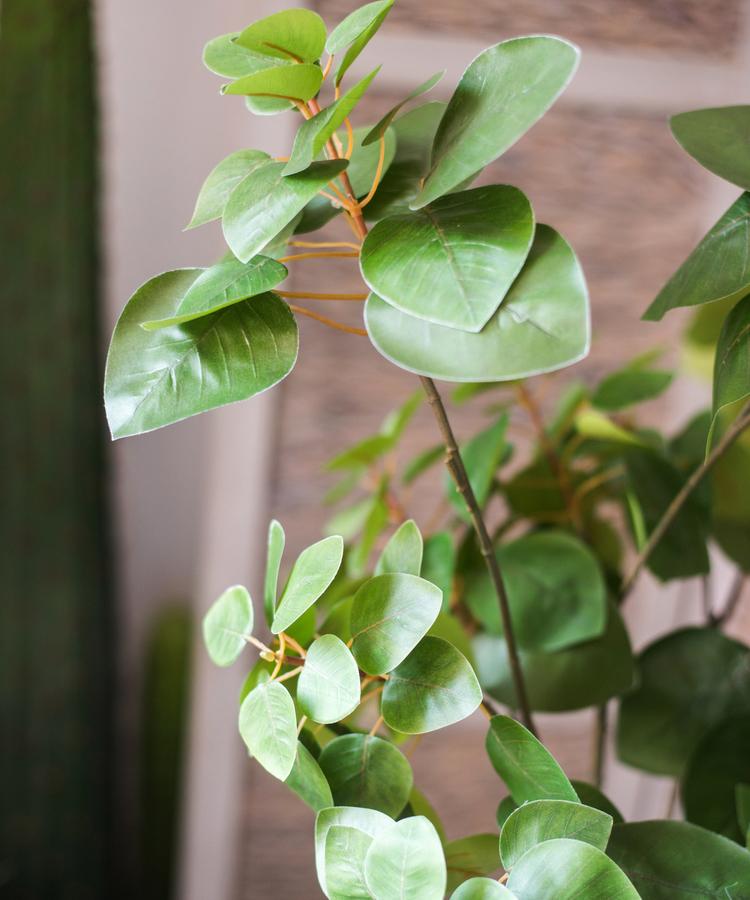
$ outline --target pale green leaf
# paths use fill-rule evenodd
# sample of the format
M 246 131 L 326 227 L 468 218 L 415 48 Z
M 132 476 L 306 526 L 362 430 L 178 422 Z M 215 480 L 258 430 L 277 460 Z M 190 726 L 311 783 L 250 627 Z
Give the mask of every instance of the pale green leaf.
M 308 749 L 302 743 L 298 743 L 296 759 L 293 767 L 285 782 L 288 787 L 308 806 L 316 812 L 333 805 L 333 800 L 328 783 L 319 765 Z
M 270 65 L 268 58 L 250 51 L 236 43 L 236 39 L 239 35 L 235 32 L 217 37 L 208 42 L 204 48 L 203 57 L 204 64 L 212 72 L 223 77 L 235 79 L 240 78 L 264 68 Z
M 344 19 L 330 34 L 325 45 L 327 52 L 332 55 L 337 55 L 346 48 L 346 52 L 336 72 L 335 83 L 337 87 L 352 64 L 378 30 L 393 5 L 394 0 L 377 0 L 355 10 Z
M 238 657 L 246 645 L 248 636 L 252 634 L 254 619 L 253 603 L 247 589 L 241 586 L 235 586 L 227 589 L 213 604 L 203 619 L 203 637 L 209 656 L 216 665 L 224 667 L 231 665 Z
M 186 229 L 191 229 L 215 220 L 221 218 L 229 198 L 235 187 L 249 174 L 260 166 L 270 161 L 268 154 L 257 150 L 241 150 L 230 155 L 217 165 L 207 177 L 200 191 L 192 218 Z
M 732 106 L 694 110 L 673 116 L 670 120 L 670 127 L 675 137 L 682 147 L 705 168 L 745 190 L 750 190 L 750 110 L 750 105 Z
M 264 610 L 267 624 L 270 626 L 273 620 L 275 612 L 278 587 L 278 579 L 285 543 L 285 533 L 281 524 L 276 520 L 272 520 L 269 526 L 267 541 L 267 551 L 264 584 Z
M 495 880 L 487 878 L 476 877 L 462 883 L 451 896 L 451 900 L 508 900 L 514 896 L 505 886 L 504 884 L 500 884 Z
M 316 817 L 315 830 L 315 851 L 316 867 L 319 883 L 326 896 L 334 900 L 328 890 L 326 880 L 326 844 L 328 833 L 332 827 L 341 826 L 354 828 L 366 835 L 371 839 L 391 828 L 394 824 L 392 819 L 376 810 L 364 808 L 339 806 L 321 810 Z
M 305 549 L 296 560 L 277 607 L 271 628 L 272 633 L 276 634 L 285 631 L 313 605 L 329 586 L 339 570 L 343 557 L 343 539 L 337 535 L 332 535 Z
M 443 78 L 446 70 L 442 70 L 432 76 L 413 90 L 402 100 L 390 109 L 372 129 L 367 134 L 363 140 L 363 146 L 367 146 L 374 143 L 383 137 L 395 118 L 403 107 L 412 100 L 422 95 L 432 89 Z
M 425 817 L 416 816 L 401 820 L 373 840 L 365 861 L 365 875 L 367 887 L 375 900 L 436 900 L 444 895 L 446 888 L 446 867 L 441 843 L 435 828 Z
M 324 852 L 325 860 L 325 875 L 327 894 L 331 900 L 370 900 L 371 896 L 366 886 L 364 871 L 365 858 L 373 840 L 370 835 L 355 827 L 340 825 L 331 825 L 327 832 Z
M 315 12 L 302 8 L 295 8 L 282 11 L 268 16 L 252 24 L 239 34 L 236 40 L 238 45 L 259 54 L 278 59 L 299 61 L 305 63 L 315 63 L 320 57 L 326 44 L 326 27 L 320 16 Z
M 285 781 L 293 769 L 297 755 L 297 724 L 294 703 L 290 694 L 283 684 L 273 681 L 261 684 L 249 693 L 241 705 L 239 715 L 239 730 L 249 752 L 268 772 L 281 781 Z
M 401 525 L 391 537 L 383 550 L 375 568 L 375 575 L 398 573 L 419 576 L 421 572 L 423 553 L 423 538 L 414 520 L 408 520 Z
M 641 438 L 617 424 L 604 414 L 593 409 L 584 409 L 575 416 L 574 425 L 579 434 L 583 437 L 596 440 L 639 447 L 647 446 Z
M 291 66 L 282 64 L 270 66 L 243 77 L 222 87 L 222 94 L 301 101 L 305 102 L 316 96 L 322 83 L 322 73 L 318 65 L 304 64 Z
M 326 724 L 340 721 L 352 713 L 360 703 L 360 681 L 358 667 L 351 653 L 344 643 L 336 635 L 328 634 L 320 637 L 311 644 L 307 652 L 304 665 L 297 684 L 297 700 L 301 710 L 314 722 Z

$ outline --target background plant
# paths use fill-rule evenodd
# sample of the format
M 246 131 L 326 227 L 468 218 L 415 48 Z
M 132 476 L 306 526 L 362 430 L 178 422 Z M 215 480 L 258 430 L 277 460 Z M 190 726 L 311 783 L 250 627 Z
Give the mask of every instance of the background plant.
M 296 314 L 369 337 L 383 356 L 418 375 L 440 430 L 441 444 L 408 462 L 397 479 L 389 462 L 421 396 L 388 417 L 381 431 L 331 462 L 345 475 L 334 497 L 341 502 L 367 477 L 377 486 L 338 513 L 334 534 L 300 554 L 281 593 L 277 587 L 285 536 L 278 522 L 270 528 L 264 609 L 271 640 L 255 636 L 253 601 L 240 585 L 222 594 L 203 624 L 213 661 L 227 666 L 251 643 L 261 654 L 243 689 L 238 726 L 252 756 L 317 810 L 316 855 L 320 884 L 329 897 L 375 896 L 440 897 L 449 889 L 461 897 L 639 896 L 653 896 L 655 880 L 678 892 L 731 891 L 750 879 L 748 851 L 695 825 L 669 822 L 626 824 L 595 786 L 571 784 L 534 734 L 532 712 L 600 707 L 600 743 L 605 739 L 605 701 L 623 694 L 617 744 L 626 762 L 681 777 L 688 818 L 737 840 L 747 832 L 747 649 L 718 632 L 740 590 L 719 611 L 708 609 L 706 628 L 678 631 L 634 659 L 619 609 L 644 565 L 663 580 L 707 575 L 710 537 L 746 569 L 746 511 L 733 484 L 749 410 L 735 406 L 748 396 L 747 329 L 742 300 L 729 314 L 719 336 L 713 410 L 669 439 L 637 426 L 631 407 L 666 390 L 673 375 L 642 356 L 592 390 L 573 384 L 547 423 L 527 379 L 582 359 L 589 344 L 588 296 L 576 254 L 556 231 L 538 223 L 522 192 L 504 184 L 470 189 L 473 179 L 541 117 L 574 74 L 578 50 L 559 38 L 533 36 L 495 44 L 470 63 L 448 104 L 426 103 L 404 114 L 401 103 L 376 124 L 356 129 L 348 119 L 379 70 L 343 90 L 349 68 L 393 5 L 385 0 L 358 9 L 329 34 L 318 16 L 304 9 L 282 12 L 207 44 L 204 60 L 256 114 L 296 111 L 304 117 L 288 158 L 241 150 L 217 166 L 200 193 L 191 227 L 220 218 L 230 253 L 212 268 L 165 273 L 143 286 L 127 305 L 113 337 L 104 392 L 114 437 L 139 433 L 266 389 L 287 376 L 297 358 Z M 406 737 L 446 727 L 482 708 L 490 718 L 486 751 L 511 794 L 497 814 L 500 837 L 475 836 L 443 846 L 441 827 L 425 798 L 414 787 L 410 764 L 399 748 Z M 744 195 L 654 301 L 652 319 L 673 306 L 738 301 L 750 287 L 741 262 Z M 674 128 L 683 145 L 708 167 L 743 184 L 745 107 L 677 118 Z M 298 294 L 279 288 L 293 262 L 335 255 L 358 261 L 367 292 Z M 433 378 L 465 383 L 453 397 L 463 403 L 500 383 L 506 386 L 489 424 L 460 450 Z M 425 539 L 403 512 L 401 490 L 442 457 L 447 461 L 446 512 Z M 511 401 L 527 412 L 538 437 L 528 462 L 509 475 Z M 364 299 L 366 330 L 347 327 L 294 302 Z M 314 242 L 298 238 L 339 215 L 352 226 L 352 242 Z M 451 859 L 469 853 L 477 878 L 463 883 Z M 367 563 L 382 533 L 399 522 L 371 571 Z M 499 496 L 505 505 L 491 533 L 484 512 Z M 526 727 L 497 713 L 492 697 L 519 713 Z M 414 90 L 404 104 L 435 86 L 438 74 Z M 498 883 L 488 878 L 502 863 L 507 872 Z M 706 792 L 707 773 L 724 781 Z M 690 857 L 675 875 L 675 853 Z

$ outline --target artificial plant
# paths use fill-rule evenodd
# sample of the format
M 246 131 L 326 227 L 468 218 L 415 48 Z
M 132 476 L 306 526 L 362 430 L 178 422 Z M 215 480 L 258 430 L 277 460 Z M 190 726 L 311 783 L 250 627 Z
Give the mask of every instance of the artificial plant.
M 203 620 L 205 643 L 214 662 L 230 666 L 250 644 L 259 654 L 240 697 L 239 729 L 251 755 L 317 811 L 315 846 L 320 886 L 330 898 L 575 897 L 748 896 L 750 853 L 737 842 L 687 822 L 626 823 L 596 785 L 570 782 L 535 734 L 533 712 L 598 707 L 598 752 L 592 779 L 600 781 L 609 699 L 624 696 L 617 737 L 624 760 L 680 777 L 693 750 L 714 759 L 717 748 L 742 747 L 746 726 L 726 717 L 749 714 L 748 649 L 719 633 L 726 611 L 708 610 L 708 625 L 672 636 L 679 646 L 664 663 L 659 646 L 634 659 L 620 607 L 644 565 L 663 580 L 707 575 L 710 536 L 747 569 L 737 529 L 748 515 L 719 477 L 750 419 L 733 404 L 748 393 L 747 331 L 740 301 L 721 332 L 713 414 L 698 418 L 670 440 L 637 426 L 632 407 L 665 391 L 673 376 L 641 357 L 596 386 L 571 385 L 549 424 L 527 379 L 571 365 L 585 356 L 589 345 L 588 295 L 576 254 L 555 229 L 538 223 L 524 193 L 509 185 L 469 185 L 548 110 L 575 72 L 579 51 L 565 40 L 542 35 L 512 39 L 486 49 L 468 66 L 448 103 L 428 102 L 403 111 L 440 79 L 432 76 L 378 122 L 356 128 L 349 119 L 379 71 L 352 79 L 351 66 L 383 22 L 393 2 L 384 0 L 357 9 L 329 33 L 318 15 L 302 8 L 278 13 L 208 43 L 204 61 L 255 114 L 297 113 L 302 119 L 288 157 L 241 149 L 215 167 L 199 195 L 191 227 L 220 219 L 229 253 L 213 267 L 165 273 L 140 288 L 126 307 L 113 335 L 104 390 L 113 437 L 137 434 L 264 390 L 289 375 L 297 357 L 299 314 L 368 339 L 387 360 L 418 375 L 441 438 L 395 476 L 390 461 L 421 394 L 387 417 L 380 432 L 338 456 L 330 466 L 345 475 L 332 496 L 344 503 L 330 535 L 301 553 L 279 591 L 285 533 L 277 521 L 270 526 L 263 606 L 270 639 L 255 634 L 256 609 L 245 587 L 230 587 Z M 510 794 L 498 808 L 498 833 L 448 842 L 400 747 L 406 739 L 456 723 L 481 709 L 488 717 L 487 753 Z M 361 294 L 286 291 L 287 264 L 330 254 L 357 262 L 366 288 Z M 750 278 L 742 262 L 732 290 L 711 283 L 726 277 L 726 226 L 696 255 L 698 277 L 686 275 L 696 305 L 750 291 Z M 444 513 L 425 540 L 399 494 L 440 458 L 449 470 Z M 489 425 L 460 449 L 433 378 L 460 383 L 453 401 L 465 402 L 502 388 Z M 720 808 L 736 839 L 747 831 L 748 776 L 725 765 Z M 364 329 L 347 326 L 290 301 L 364 300 Z M 531 457 L 509 475 L 514 417 L 519 409 L 528 414 L 537 436 Z M 338 216 L 352 229 L 348 242 L 300 239 Z M 675 679 L 672 660 L 693 660 L 693 639 L 705 669 Z M 669 282 L 653 310 L 685 303 L 686 293 Z M 716 797 L 687 802 L 689 818 L 725 833 L 702 817 Z M 720 141 L 705 151 L 711 158 L 729 145 L 733 172 L 742 168 L 742 150 Z M 694 682 L 711 695 L 696 713 L 689 704 Z M 361 493 L 362 475 L 374 475 L 375 490 Z M 705 750 L 714 725 L 726 730 Z M 674 740 L 673 721 L 690 736 Z M 498 711 L 498 700 L 522 721 Z M 505 517 L 491 510 L 500 498 Z

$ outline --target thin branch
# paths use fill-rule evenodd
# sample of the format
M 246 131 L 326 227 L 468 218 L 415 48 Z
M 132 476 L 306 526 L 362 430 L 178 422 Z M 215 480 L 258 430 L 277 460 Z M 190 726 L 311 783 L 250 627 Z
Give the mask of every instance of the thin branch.
M 334 301 L 361 301 L 366 300 L 368 295 L 364 293 L 353 293 L 349 294 L 343 293 L 320 293 L 300 291 L 299 292 L 289 291 L 276 291 L 275 293 L 284 298 L 293 299 L 323 300 Z
M 289 255 L 279 258 L 278 262 L 283 263 L 311 259 L 346 258 L 355 258 L 359 256 L 359 251 L 347 250 L 333 250 L 329 251 L 315 251 Z
M 293 240 L 289 242 L 288 246 L 297 248 L 316 249 L 344 249 L 353 250 L 359 252 L 361 248 L 360 244 L 344 241 L 307 241 Z
M 343 324 L 305 308 L 290 304 L 289 307 L 292 311 L 300 315 L 306 316 L 332 328 L 343 332 L 363 336 L 367 336 L 366 330 Z
M 374 197 L 380 182 L 384 166 L 385 152 L 385 138 L 383 134 L 379 141 L 380 146 L 378 163 L 370 191 L 365 198 L 360 204 L 360 208 L 363 208 L 369 204 Z
M 330 54 L 326 63 L 322 76 L 323 80 L 325 80 L 330 72 L 333 63 L 334 55 Z

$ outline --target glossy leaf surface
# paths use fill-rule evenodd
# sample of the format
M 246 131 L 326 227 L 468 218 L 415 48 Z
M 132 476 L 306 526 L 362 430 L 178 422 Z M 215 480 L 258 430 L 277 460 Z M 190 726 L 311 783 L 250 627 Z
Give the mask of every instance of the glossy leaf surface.
M 203 62 L 208 69 L 215 74 L 228 78 L 237 79 L 263 68 L 267 68 L 270 64 L 268 57 L 252 52 L 236 43 L 239 33 L 235 32 L 214 38 L 206 44 L 203 54 Z
M 239 731 L 250 753 L 270 774 L 284 782 L 292 772 L 297 756 L 297 723 L 293 700 L 285 687 L 277 682 L 269 682 L 261 684 L 249 693 L 241 705 L 239 715 Z
M 329 633 L 320 637 L 313 642 L 308 649 L 304 665 L 297 684 L 297 700 L 301 709 L 312 721 L 325 724 L 340 721 L 352 713 L 360 702 L 360 683 L 358 667 L 351 653 L 342 640 Z
M 327 897 L 331 897 L 327 889 L 326 874 L 326 857 L 325 850 L 328 834 L 332 827 L 339 826 L 355 828 L 371 839 L 392 827 L 393 821 L 387 816 L 375 810 L 364 808 L 339 806 L 321 810 L 316 817 L 315 830 L 315 848 L 316 868 L 320 885 Z
M 670 126 L 675 137 L 682 147 L 705 168 L 717 175 L 746 190 L 750 190 L 750 106 L 741 105 L 696 110 L 672 116 Z
M 191 220 L 186 228 L 191 229 L 215 220 L 221 218 L 229 198 L 235 187 L 249 174 L 260 166 L 270 161 L 268 154 L 258 150 L 242 150 L 231 154 L 216 166 L 208 176 L 200 191 Z
M 364 900 L 371 897 L 365 882 L 364 865 L 367 853 L 372 843 L 372 837 L 359 829 L 352 826 L 332 825 L 327 832 L 324 852 L 326 887 L 330 900 Z
M 283 592 L 270 630 L 275 634 L 285 631 L 309 608 L 313 605 L 329 586 L 340 568 L 343 556 L 343 539 L 339 536 L 333 535 L 314 544 L 302 551 L 295 563 Z
M 210 658 L 217 665 L 223 667 L 231 665 L 239 656 L 246 644 L 246 637 L 252 633 L 254 620 L 253 604 L 248 591 L 242 585 L 229 588 L 216 600 L 203 619 L 203 637 Z
M 319 66 L 305 64 L 296 66 L 282 65 L 274 65 L 247 75 L 221 88 L 224 94 L 265 98 L 274 98 L 304 102 L 316 96 L 322 83 L 322 73 Z
M 400 821 L 374 839 L 365 860 L 365 876 L 367 886 L 375 900 L 400 900 L 407 897 L 411 900 L 433 900 L 444 895 L 446 887 L 446 870 L 442 846 L 435 828 L 425 817 L 415 816 Z
M 419 576 L 421 572 L 423 553 L 423 538 L 414 520 L 406 520 L 397 530 L 389 540 L 383 550 L 375 568 L 375 575 L 392 573 Z
M 304 63 L 314 63 L 321 57 L 326 41 L 326 30 L 324 22 L 317 13 L 303 8 L 295 8 L 282 11 L 268 16 L 252 24 L 239 34 L 236 40 L 238 45 L 259 54 L 278 59 L 300 61 Z

